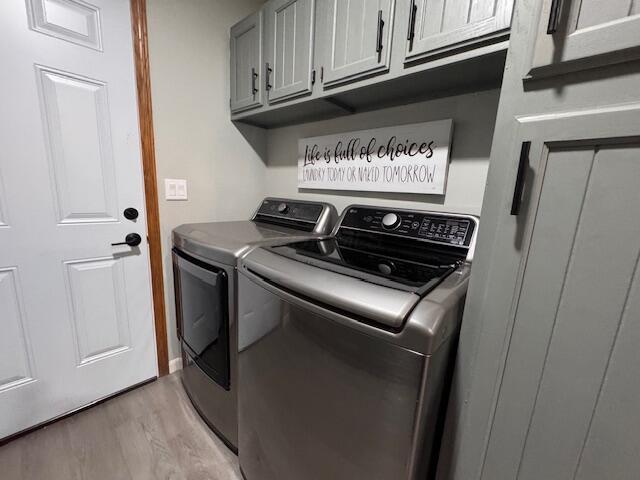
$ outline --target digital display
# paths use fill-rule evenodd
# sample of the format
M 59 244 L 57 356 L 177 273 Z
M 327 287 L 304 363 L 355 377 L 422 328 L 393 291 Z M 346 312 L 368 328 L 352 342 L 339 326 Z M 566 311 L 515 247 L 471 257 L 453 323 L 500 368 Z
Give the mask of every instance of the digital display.
M 431 217 L 425 217 L 422 222 L 418 234 L 422 237 L 432 240 L 459 245 L 464 245 L 466 236 L 469 229 L 470 221 L 463 219 L 442 219 Z

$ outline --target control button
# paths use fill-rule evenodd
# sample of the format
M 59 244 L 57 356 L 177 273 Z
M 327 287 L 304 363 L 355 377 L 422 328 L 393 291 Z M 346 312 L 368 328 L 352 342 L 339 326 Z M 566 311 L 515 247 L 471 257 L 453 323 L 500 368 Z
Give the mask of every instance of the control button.
M 280 203 L 277 208 L 278 213 L 282 214 L 286 214 L 288 212 L 289 208 L 287 204 L 285 203 Z
M 363 218 L 364 221 L 368 223 L 372 222 L 373 218 L 371 215 L 368 215 Z
M 420 223 L 416 221 L 414 221 L 411 226 L 414 230 L 418 228 L 420 225 Z
M 394 267 L 392 263 L 390 262 L 385 262 L 383 263 L 379 263 L 378 265 L 378 269 L 382 274 L 386 275 L 390 275 L 392 272 Z
M 398 227 L 401 223 L 401 219 L 397 214 L 393 213 L 388 213 L 383 217 L 382 222 L 382 226 L 386 229 L 394 229 Z

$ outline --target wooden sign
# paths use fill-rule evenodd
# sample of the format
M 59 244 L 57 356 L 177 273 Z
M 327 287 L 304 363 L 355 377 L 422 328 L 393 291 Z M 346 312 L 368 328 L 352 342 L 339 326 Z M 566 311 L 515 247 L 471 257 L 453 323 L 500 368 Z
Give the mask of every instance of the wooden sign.
M 437 121 L 307 138 L 299 140 L 298 188 L 413 193 L 444 195 L 446 186 L 453 123 L 451 119 Z

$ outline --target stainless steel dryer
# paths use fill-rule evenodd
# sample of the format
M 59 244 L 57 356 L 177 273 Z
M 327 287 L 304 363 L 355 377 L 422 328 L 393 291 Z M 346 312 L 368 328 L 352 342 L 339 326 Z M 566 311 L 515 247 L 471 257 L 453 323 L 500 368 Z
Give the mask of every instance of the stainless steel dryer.
M 237 260 L 259 245 L 271 245 L 310 238 L 330 232 L 337 217 L 334 206 L 323 203 L 267 198 L 260 204 L 251 221 L 221 222 L 182 225 L 173 230 L 173 256 L 178 334 L 182 347 L 183 365 L 182 378 L 185 389 L 196 408 L 211 427 L 231 449 L 237 451 L 237 308 Z
M 356 206 L 346 208 L 332 236 L 254 250 L 239 263 L 239 459 L 246 480 L 425 480 L 435 466 L 438 424 L 444 418 L 443 399 L 465 298 L 478 221 L 474 216 Z

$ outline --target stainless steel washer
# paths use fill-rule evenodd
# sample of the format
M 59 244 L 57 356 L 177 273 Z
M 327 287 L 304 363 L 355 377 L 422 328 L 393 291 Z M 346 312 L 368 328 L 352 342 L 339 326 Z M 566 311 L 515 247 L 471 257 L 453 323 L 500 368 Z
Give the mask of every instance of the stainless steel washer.
M 214 431 L 236 452 L 238 444 L 237 421 L 237 269 L 237 260 L 259 245 L 274 245 L 290 241 L 306 239 L 330 232 L 337 215 L 334 207 L 329 204 L 272 198 L 267 198 L 260 204 L 251 221 L 205 223 L 181 225 L 173 231 L 173 254 L 178 333 L 182 348 L 183 363 L 182 378 L 185 389 L 196 408 Z
M 346 209 L 331 237 L 254 250 L 239 262 L 239 453 L 241 469 L 248 480 L 401 480 L 424 480 L 436 463 L 439 421 L 445 417 L 442 407 L 465 296 L 477 229 L 477 218 L 471 216 L 355 206 Z

